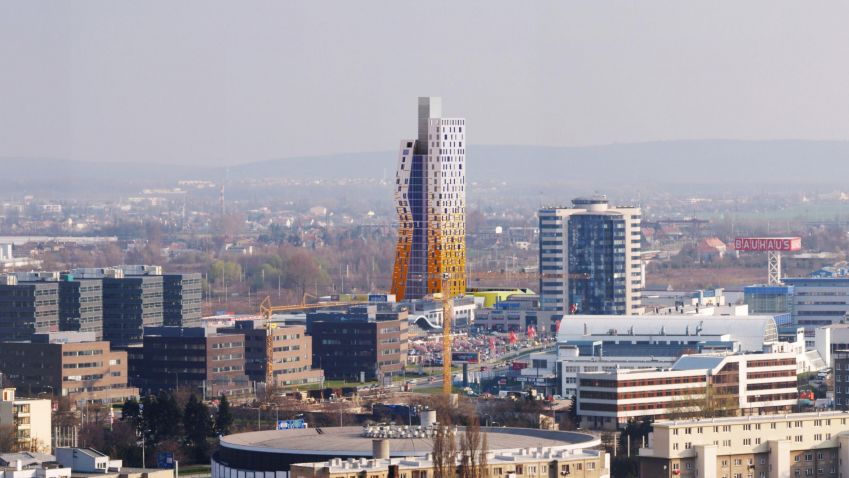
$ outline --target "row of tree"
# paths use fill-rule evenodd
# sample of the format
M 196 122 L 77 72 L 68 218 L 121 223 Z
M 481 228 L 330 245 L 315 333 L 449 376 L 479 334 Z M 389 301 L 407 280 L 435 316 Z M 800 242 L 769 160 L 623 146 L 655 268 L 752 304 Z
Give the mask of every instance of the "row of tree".
M 150 450 L 179 452 L 179 456 L 192 462 L 203 463 L 208 462 L 212 446 L 211 440 L 215 437 L 228 434 L 234 420 L 227 397 L 222 395 L 219 400 L 217 411 L 213 414 L 207 405 L 192 394 L 182 408 L 175 395 L 167 392 L 161 392 L 157 395 L 144 396 L 139 402 L 133 399 L 126 401 L 122 408 L 122 422 L 130 425 L 135 434 L 141 441 L 145 451 Z

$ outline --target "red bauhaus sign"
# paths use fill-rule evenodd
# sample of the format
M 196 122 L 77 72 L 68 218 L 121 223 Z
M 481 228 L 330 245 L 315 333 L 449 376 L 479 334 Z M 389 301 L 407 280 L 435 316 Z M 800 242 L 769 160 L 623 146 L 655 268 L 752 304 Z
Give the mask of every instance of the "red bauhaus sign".
M 785 252 L 801 250 L 801 237 L 737 237 L 734 242 L 735 249 L 739 251 L 778 251 Z

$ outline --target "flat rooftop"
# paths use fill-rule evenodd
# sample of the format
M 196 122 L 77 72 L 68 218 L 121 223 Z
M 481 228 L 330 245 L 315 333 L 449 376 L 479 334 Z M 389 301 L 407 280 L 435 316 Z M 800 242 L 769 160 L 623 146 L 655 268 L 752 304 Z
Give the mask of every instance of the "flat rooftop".
M 784 414 L 750 415 L 746 416 L 694 419 L 686 420 L 661 420 L 653 422 L 653 426 L 671 427 L 701 425 L 720 425 L 724 424 L 729 425 L 733 424 L 758 423 L 820 419 L 849 418 L 849 412 L 841 411 L 826 411 L 824 412 L 815 412 Z
M 363 428 L 359 426 L 349 426 L 249 432 L 221 437 L 220 442 L 223 447 L 271 453 L 282 453 L 312 455 L 372 456 L 372 438 L 362 436 Z M 482 431 L 487 433 L 488 443 L 491 451 L 539 447 L 563 449 L 585 448 L 597 445 L 599 440 L 591 435 L 582 433 L 519 428 L 506 428 L 482 427 Z M 391 456 L 423 456 L 432 451 L 433 442 L 432 438 L 388 438 Z

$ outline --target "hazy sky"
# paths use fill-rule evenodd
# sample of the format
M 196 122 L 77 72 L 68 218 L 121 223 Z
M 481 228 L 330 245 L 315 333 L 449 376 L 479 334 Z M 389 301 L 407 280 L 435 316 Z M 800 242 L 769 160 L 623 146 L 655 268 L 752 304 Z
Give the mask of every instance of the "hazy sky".
M 102 161 L 144 161 L 219 165 L 289 156 L 396 149 L 399 139 L 415 136 L 417 95 L 440 95 L 445 115 L 467 117 L 470 144 L 580 145 L 699 138 L 760 139 L 849 139 L 849 2 L 843 1 L 541 1 L 220 1 L 4 1 L 0 2 L 0 156 L 42 156 Z

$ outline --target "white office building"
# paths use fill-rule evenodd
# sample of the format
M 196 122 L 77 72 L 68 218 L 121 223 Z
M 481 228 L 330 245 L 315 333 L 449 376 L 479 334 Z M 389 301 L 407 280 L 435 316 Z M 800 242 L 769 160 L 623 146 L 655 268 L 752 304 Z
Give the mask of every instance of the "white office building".
M 539 211 L 540 249 L 539 258 L 541 309 L 559 314 L 600 314 L 633 315 L 642 314 L 641 291 L 644 286 L 644 267 L 641 260 L 640 209 L 635 207 L 611 207 L 606 197 L 575 198 L 569 208 L 558 207 L 544 208 Z

